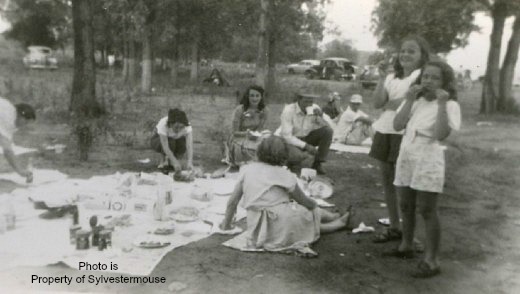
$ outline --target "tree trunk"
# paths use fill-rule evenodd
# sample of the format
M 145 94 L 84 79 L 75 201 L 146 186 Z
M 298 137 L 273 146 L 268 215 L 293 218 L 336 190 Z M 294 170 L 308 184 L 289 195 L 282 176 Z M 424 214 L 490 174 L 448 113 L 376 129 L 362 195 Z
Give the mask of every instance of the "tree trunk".
M 95 70 L 94 45 L 92 23 L 92 5 L 90 1 L 86 0 L 73 0 L 73 19 L 74 41 L 74 69 L 72 91 L 70 110 L 78 115 L 87 116 L 92 116 L 95 110 L 99 110 L 95 94 Z
M 501 43 L 505 21 L 507 14 L 507 10 L 506 5 L 502 2 L 494 4 L 492 11 L 493 25 L 492 32 L 490 36 L 490 47 L 488 56 L 486 72 L 483 86 L 480 109 L 480 113 L 489 114 L 496 111 L 496 103 L 498 95 L 500 68 L 500 59 Z
M 128 68 L 128 77 L 127 82 L 131 83 L 129 84 L 133 84 L 135 83 L 136 73 L 136 66 L 137 68 L 136 60 L 136 55 L 137 57 L 135 42 L 132 37 L 129 40 L 129 47 Z
M 123 64 L 122 73 L 123 81 L 127 82 L 128 81 L 129 73 L 129 56 L 128 31 L 127 31 L 125 23 L 123 21 L 123 53 Z
M 170 70 L 171 80 L 172 85 L 175 89 L 178 85 L 178 75 L 179 55 L 179 45 L 177 40 L 175 37 L 172 51 L 171 62 L 170 66 L 171 68 Z
M 151 41 L 152 36 L 151 25 L 146 23 L 144 30 L 143 42 L 143 46 L 142 71 L 142 80 L 141 89 L 143 93 L 151 93 L 152 75 L 152 50 L 151 46 L 152 40 Z
M 276 42 L 275 38 L 271 35 L 271 38 L 269 39 L 268 46 L 268 59 L 267 64 L 268 62 L 267 73 L 267 78 L 265 83 L 265 87 L 264 87 L 266 94 L 267 97 L 275 91 L 276 87 L 276 75 L 275 77 L 276 69 L 276 58 L 275 54 L 276 46 Z
M 196 84 L 198 80 L 199 68 L 199 40 L 198 33 L 196 32 L 191 45 L 191 65 L 190 78 L 190 82 L 194 85 Z M 198 27 L 196 27 L 196 30 L 198 30 Z
M 94 44 L 92 23 L 93 15 L 92 2 L 88 0 L 72 0 L 72 6 L 74 41 L 74 67 L 72 91 L 70 109 L 75 118 L 75 133 L 77 137 L 80 157 L 81 160 L 87 160 L 89 151 L 93 141 L 90 120 L 101 115 L 103 111 L 97 101 L 95 94 L 95 71 Z
M 269 35 L 269 14 L 270 6 L 269 0 L 260 0 L 261 7 L 259 24 L 258 39 L 258 52 L 256 65 L 255 76 L 255 80 L 256 84 L 265 88 L 266 83 L 266 79 L 268 68 L 269 44 L 268 45 Z
M 513 80 L 520 47 L 520 12 L 515 16 L 515 21 L 513 25 L 513 31 L 509 41 L 502 67 L 500 73 L 500 83 L 499 94 L 497 104 L 497 111 L 502 112 L 515 112 L 515 100 L 512 91 Z

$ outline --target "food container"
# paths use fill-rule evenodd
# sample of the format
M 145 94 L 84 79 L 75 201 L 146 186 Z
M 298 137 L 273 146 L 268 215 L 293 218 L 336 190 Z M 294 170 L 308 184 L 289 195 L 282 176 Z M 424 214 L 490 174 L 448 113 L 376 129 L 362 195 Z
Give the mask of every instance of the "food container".
M 98 246 L 98 245 L 100 234 L 101 231 L 105 229 L 104 228 L 103 226 L 97 226 L 92 229 L 92 246 Z
M 112 231 L 110 230 L 103 230 L 99 232 L 99 235 L 98 248 L 100 251 L 108 248 L 112 246 Z
M 76 244 L 76 236 L 78 231 L 81 230 L 81 226 L 79 225 L 72 225 L 69 230 L 70 244 Z
M 89 249 L 89 241 L 90 231 L 80 230 L 76 232 L 76 249 L 79 250 L 84 250 Z

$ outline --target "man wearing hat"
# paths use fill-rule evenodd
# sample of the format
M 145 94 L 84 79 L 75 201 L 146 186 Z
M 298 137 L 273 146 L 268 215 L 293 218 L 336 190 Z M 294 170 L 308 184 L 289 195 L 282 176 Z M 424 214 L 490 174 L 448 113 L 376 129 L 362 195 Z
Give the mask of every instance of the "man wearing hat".
M 8 162 L 19 175 L 25 177 L 27 182 L 32 182 L 33 175 L 31 171 L 21 166 L 18 159 L 13 150 L 13 135 L 16 130 L 25 127 L 31 122 L 35 120 L 35 111 L 30 105 L 23 103 L 13 105 L 9 100 L 0 97 L 0 146 L 3 150 L 4 156 Z
M 301 164 L 303 160 L 311 154 L 313 157 L 313 162 L 311 167 L 316 170 L 318 174 L 325 174 L 321 164 L 325 162 L 332 140 L 333 131 L 329 124 L 323 118 L 323 113 L 318 105 L 314 104 L 314 99 L 319 97 L 318 95 L 301 92 L 296 95 L 296 102 L 286 105 L 281 115 L 281 130 L 280 134 L 289 145 L 289 160 L 288 165 L 293 171 L 302 167 Z
M 372 121 L 367 114 L 359 109 L 363 102 L 362 96 L 358 94 L 353 94 L 350 99 L 348 108 L 341 114 L 334 132 L 333 141 L 353 145 L 360 145 L 363 140 L 372 136 L 372 131 L 371 127 Z

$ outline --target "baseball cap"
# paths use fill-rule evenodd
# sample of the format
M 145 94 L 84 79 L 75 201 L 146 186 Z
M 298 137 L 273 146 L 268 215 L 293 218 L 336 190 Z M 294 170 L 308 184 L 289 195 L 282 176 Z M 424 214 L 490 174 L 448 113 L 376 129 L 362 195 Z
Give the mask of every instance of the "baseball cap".
M 355 94 L 351 96 L 350 101 L 352 103 L 363 103 L 363 101 L 362 96 L 358 94 Z

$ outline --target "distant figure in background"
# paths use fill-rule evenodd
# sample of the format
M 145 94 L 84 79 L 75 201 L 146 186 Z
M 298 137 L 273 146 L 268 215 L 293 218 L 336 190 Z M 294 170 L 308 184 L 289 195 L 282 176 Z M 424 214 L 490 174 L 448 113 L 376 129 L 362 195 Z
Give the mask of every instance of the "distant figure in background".
M 322 107 L 323 112 L 326 114 L 335 122 L 339 119 L 339 115 L 343 112 L 343 110 L 341 106 L 341 97 L 338 92 L 334 92 L 330 94 L 329 95 L 327 104 Z
M 23 103 L 13 105 L 9 100 L 0 97 L 0 146 L 3 150 L 4 156 L 13 169 L 21 176 L 26 178 L 26 182 L 29 183 L 33 181 L 33 173 L 26 167 L 21 166 L 18 159 L 13 150 L 13 135 L 16 131 L 29 126 L 36 118 L 34 109 L 30 105 Z
M 192 170 L 193 168 L 193 145 L 192 128 L 188 120 L 185 112 L 177 108 L 169 110 L 168 115 L 160 119 L 156 126 L 154 135 L 152 137 L 150 142 L 152 149 L 162 154 L 163 158 L 158 168 L 166 171 L 172 167 L 176 172 L 180 172 L 183 168 L 180 160 L 187 152 L 185 168 Z
M 226 80 L 218 69 L 214 68 L 211 73 L 209 77 L 203 80 L 204 83 L 212 83 L 217 86 L 228 87 L 230 86 L 229 82 Z
M 259 143 L 260 139 L 257 133 L 264 131 L 265 124 L 268 118 L 268 111 L 265 105 L 264 98 L 264 90 L 261 86 L 252 85 L 246 89 L 239 105 L 234 110 L 232 121 L 232 132 L 227 143 L 226 154 L 226 163 L 233 167 L 236 167 L 245 162 L 249 161 L 255 157 L 256 149 Z
M 334 132 L 333 141 L 345 144 L 354 145 L 360 145 L 365 139 L 373 137 L 373 131 L 371 127 L 372 121 L 367 114 L 363 112 L 360 108 L 363 102 L 362 96 L 358 94 L 355 94 L 351 96 L 348 108 L 341 114 Z

